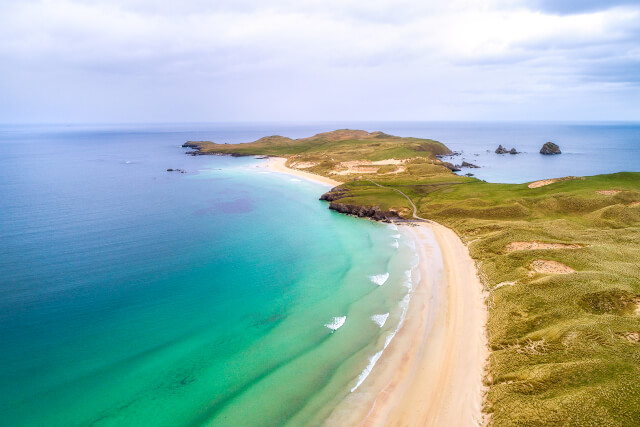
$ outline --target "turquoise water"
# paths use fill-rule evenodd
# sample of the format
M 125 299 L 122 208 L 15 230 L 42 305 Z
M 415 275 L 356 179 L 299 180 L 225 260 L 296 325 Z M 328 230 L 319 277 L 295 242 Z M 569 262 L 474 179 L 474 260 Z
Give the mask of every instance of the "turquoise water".
M 297 138 L 344 127 L 437 139 L 465 154 L 460 158 L 484 166 L 471 171 L 481 178 L 497 182 L 520 182 L 565 175 L 586 175 L 640 169 L 639 125 L 416 123 L 323 123 L 306 125 L 250 124 L 136 126 L 0 126 L 0 398 L 1 424 L 10 426 L 127 425 L 289 425 L 316 424 L 365 377 L 363 373 L 399 323 L 407 293 L 407 275 L 416 261 L 410 242 L 388 226 L 335 214 L 317 199 L 326 187 L 264 170 L 259 159 L 185 155 L 180 146 L 185 140 L 210 139 L 220 142 L 247 142 L 273 133 Z M 558 142 L 565 153 L 554 158 L 536 153 L 546 139 Z M 498 143 L 527 152 L 518 156 L 498 156 L 492 153 Z M 165 172 L 167 168 L 183 168 L 187 174 Z
M 327 187 L 258 168 L 262 161 L 250 158 L 188 157 L 178 145 L 195 135 L 185 131 L 118 129 L 11 128 L 2 132 L 0 178 L 0 241 L 0 408 L 3 425 L 258 425 L 305 424 L 317 422 L 356 385 L 372 354 L 379 350 L 400 319 L 408 271 L 415 260 L 405 239 L 388 226 L 335 214 L 317 199 Z M 391 313 L 382 329 L 371 316 Z M 168 167 L 187 169 L 187 174 L 165 172 Z

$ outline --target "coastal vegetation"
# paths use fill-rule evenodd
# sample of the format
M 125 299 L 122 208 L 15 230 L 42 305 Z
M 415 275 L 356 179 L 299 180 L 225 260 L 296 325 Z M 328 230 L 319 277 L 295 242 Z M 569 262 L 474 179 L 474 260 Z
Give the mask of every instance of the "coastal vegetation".
M 640 268 L 640 173 L 624 173 L 543 181 L 527 184 L 496 184 L 454 174 L 449 164 L 436 156 L 452 154 L 443 144 L 432 140 L 396 137 L 379 132 L 340 130 L 297 140 L 281 137 L 268 137 L 249 144 L 215 144 L 211 142 L 186 143 L 200 154 L 267 155 L 287 157 L 287 166 L 333 178 L 344 183 L 325 196 L 336 210 L 350 212 L 345 206 L 357 207 L 366 216 L 371 212 L 378 212 L 376 219 L 395 217 L 412 219 L 414 204 L 418 216 L 438 222 L 454 230 L 468 246 L 484 284 L 489 315 L 487 327 L 490 355 L 485 382 L 487 386 L 485 409 L 494 425 L 637 425 L 640 415 Z

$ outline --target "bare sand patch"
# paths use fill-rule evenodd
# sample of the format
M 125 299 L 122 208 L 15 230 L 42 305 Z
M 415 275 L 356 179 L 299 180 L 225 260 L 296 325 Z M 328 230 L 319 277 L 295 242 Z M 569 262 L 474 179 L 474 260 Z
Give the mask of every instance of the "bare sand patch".
M 596 191 L 596 193 L 604 195 L 613 195 L 617 194 L 621 192 L 621 190 L 600 190 Z
M 578 249 L 586 247 L 588 245 L 580 244 L 575 244 L 553 243 L 546 243 L 534 241 L 529 242 L 512 242 L 508 244 L 506 248 L 508 252 L 518 251 L 525 250 L 533 250 L 556 249 Z
M 340 175 L 363 174 L 373 174 L 377 173 L 381 166 L 394 165 L 403 165 L 407 160 L 389 159 L 375 161 L 359 160 L 340 162 L 332 172 L 331 170 L 331 174 Z M 401 166 L 398 170 L 387 173 L 389 174 L 394 174 L 406 171 L 406 167 Z
M 580 179 L 584 179 L 584 178 L 572 176 L 571 176 L 566 177 L 541 180 L 533 182 L 529 184 L 528 183 L 528 188 L 537 188 L 549 185 L 554 183 L 563 181 L 567 180 Z
M 290 167 L 300 169 L 304 169 L 313 167 L 317 165 L 319 163 L 315 162 L 307 162 L 301 161 L 303 162 L 292 162 L 290 165 Z
M 407 161 L 406 160 L 392 159 L 387 159 L 378 161 L 370 162 L 375 165 L 396 165 L 403 164 Z
M 568 274 L 576 272 L 574 269 L 562 263 L 556 261 L 550 260 L 545 260 L 540 259 L 534 260 L 531 264 L 531 268 L 535 271 L 539 273 L 562 274 Z
M 499 283 L 497 285 L 496 284 L 492 290 L 493 291 L 505 286 L 513 286 L 517 284 L 517 282 L 515 281 L 507 281 Z

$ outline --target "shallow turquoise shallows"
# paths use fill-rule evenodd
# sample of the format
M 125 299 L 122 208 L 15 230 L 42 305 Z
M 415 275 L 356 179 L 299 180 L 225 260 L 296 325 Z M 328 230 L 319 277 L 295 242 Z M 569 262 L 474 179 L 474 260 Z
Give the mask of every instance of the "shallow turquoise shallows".
M 407 241 L 389 226 L 335 214 L 318 198 L 327 187 L 268 171 L 254 158 L 190 157 L 178 145 L 202 135 L 187 132 L 32 128 L 4 130 L 1 146 L 0 307 L 0 405 L 3 426 L 141 425 L 271 425 L 316 423 L 359 382 L 363 370 L 398 323 L 407 289 L 407 272 L 415 261 Z M 188 173 L 166 172 L 166 168 L 183 168 Z

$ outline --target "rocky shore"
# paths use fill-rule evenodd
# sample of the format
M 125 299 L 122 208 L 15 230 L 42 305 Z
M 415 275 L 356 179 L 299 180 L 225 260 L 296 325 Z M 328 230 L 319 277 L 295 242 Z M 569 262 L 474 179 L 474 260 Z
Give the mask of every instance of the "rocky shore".
M 395 210 L 391 209 L 387 211 L 383 210 L 378 206 L 364 206 L 339 202 L 338 200 L 349 197 L 349 190 L 343 187 L 333 187 L 329 192 L 323 194 L 319 199 L 330 202 L 328 208 L 340 213 L 360 217 L 366 217 L 378 221 L 389 222 L 393 219 L 395 220 L 402 219 L 401 215 Z

